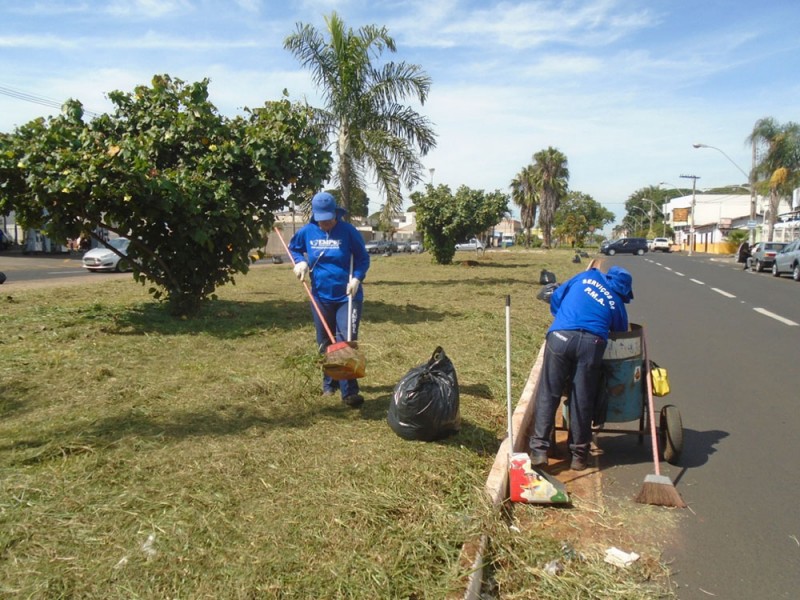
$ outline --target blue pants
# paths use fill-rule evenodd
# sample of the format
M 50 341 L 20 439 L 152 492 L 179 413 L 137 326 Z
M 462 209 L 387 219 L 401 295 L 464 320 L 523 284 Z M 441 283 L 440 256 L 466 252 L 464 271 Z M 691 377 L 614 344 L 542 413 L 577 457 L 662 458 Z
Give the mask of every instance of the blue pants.
M 316 298 L 318 305 L 329 328 L 334 335 L 337 342 L 347 341 L 348 307 L 348 301 L 336 303 L 324 303 Z M 357 379 L 337 381 L 323 374 L 323 391 L 333 391 L 340 388 L 342 398 L 359 393 L 359 385 Z M 312 308 L 312 313 L 316 330 L 316 339 L 320 352 L 324 354 L 331 341 L 325 328 L 316 311 Z M 358 340 L 358 332 L 362 308 L 362 301 L 352 300 L 352 330 L 351 341 Z
M 563 394 L 569 383 L 570 450 L 573 455 L 584 458 L 588 455 L 592 432 L 591 425 L 602 376 L 603 356 L 607 342 L 598 336 L 585 331 L 552 331 L 547 334 L 545 354 L 535 402 L 534 431 L 530 439 L 530 448 L 535 452 L 546 453 L 549 448 L 556 414 Z

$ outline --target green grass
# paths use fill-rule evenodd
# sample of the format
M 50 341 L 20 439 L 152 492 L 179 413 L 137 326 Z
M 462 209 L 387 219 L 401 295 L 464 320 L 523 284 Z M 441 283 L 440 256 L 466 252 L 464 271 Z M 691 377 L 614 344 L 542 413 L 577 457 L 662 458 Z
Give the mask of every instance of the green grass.
M 475 263 L 433 266 L 427 254 L 375 257 L 365 287 L 367 297 L 360 337 L 369 362 L 361 387 L 366 401 L 360 410 L 348 409 L 336 398 L 322 397 L 309 304 L 289 265 L 260 265 L 225 289 L 193 320 L 175 320 L 131 280 L 3 292 L 0 352 L 0 597 L 26 598 L 442 598 L 464 585 L 458 557 L 463 542 L 490 531 L 496 583 L 506 598 L 659 597 L 645 573 L 615 574 L 596 557 L 572 564 L 572 577 L 543 579 L 539 563 L 561 555 L 561 540 L 515 535 L 484 500 L 483 485 L 506 428 L 505 385 L 505 294 L 512 295 L 514 401 L 519 397 L 550 321 L 547 306 L 535 299 L 540 269 L 554 270 L 561 282 L 581 267 L 570 262 L 573 253 L 552 251 L 456 256 Z M 462 431 L 439 443 L 402 441 L 385 420 L 394 385 L 410 368 L 425 361 L 439 344 L 454 362 L 460 382 Z M 614 595 L 591 594 L 612 582 Z

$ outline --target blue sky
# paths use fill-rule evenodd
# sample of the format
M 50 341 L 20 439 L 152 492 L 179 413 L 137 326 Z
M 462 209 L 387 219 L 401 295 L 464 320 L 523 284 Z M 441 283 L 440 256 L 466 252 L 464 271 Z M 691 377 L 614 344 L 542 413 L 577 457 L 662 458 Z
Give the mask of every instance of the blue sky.
M 589 194 L 622 218 L 625 200 L 637 189 L 664 181 L 674 186 L 685 185 L 682 174 L 699 175 L 698 188 L 744 182 L 752 157 L 745 140 L 758 118 L 770 116 L 781 122 L 800 120 L 800 5 L 785 0 L 566 0 L 509 1 L 427 0 L 232 0 L 227 2 L 207 0 L 0 0 L 0 131 L 9 131 L 33 118 L 58 111 L 17 97 L 21 93 L 59 104 L 69 97 L 81 100 L 88 111 L 110 111 L 107 91 L 130 90 L 163 72 L 190 82 L 209 77 L 211 98 L 222 113 L 231 116 L 279 97 L 285 87 L 293 99 L 321 104 L 309 76 L 282 44 L 300 21 L 324 30 L 324 16 L 335 10 L 354 29 L 367 24 L 386 26 L 399 47 L 391 58 L 421 65 L 433 80 L 430 98 L 419 110 L 432 121 L 439 137 L 437 148 L 423 159 L 436 184 L 506 191 L 512 177 L 531 161 L 533 153 L 551 145 L 569 157 L 570 188 Z M 693 149 L 694 141 L 721 149 Z M 382 200 L 371 192 L 373 211 Z

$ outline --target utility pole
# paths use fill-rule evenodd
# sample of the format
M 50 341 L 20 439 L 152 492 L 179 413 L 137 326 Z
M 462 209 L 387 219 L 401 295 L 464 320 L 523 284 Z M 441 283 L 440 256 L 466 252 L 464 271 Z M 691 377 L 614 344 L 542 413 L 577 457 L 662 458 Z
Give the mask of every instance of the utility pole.
M 696 197 L 696 180 L 701 177 L 694 175 L 679 175 L 682 178 L 692 179 L 692 199 L 690 217 L 690 242 L 688 256 L 691 256 L 695 246 L 695 219 Z
M 749 230 L 749 241 L 751 248 L 755 242 L 755 227 L 749 227 L 756 221 L 756 201 L 755 180 L 756 162 L 757 158 L 756 153 L 756 140 L 752 139 L 752 160 L 751 171 L 749 176 L 750 200 L 750 223 L 748 224 Z

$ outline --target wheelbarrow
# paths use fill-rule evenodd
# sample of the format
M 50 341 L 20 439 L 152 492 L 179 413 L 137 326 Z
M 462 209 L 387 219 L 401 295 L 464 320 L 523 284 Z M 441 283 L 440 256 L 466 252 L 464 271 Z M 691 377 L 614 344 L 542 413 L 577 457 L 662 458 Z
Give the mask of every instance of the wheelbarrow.
M 631 324 L 629 332 L 611 332 L 603 358 L 604 378 L 599 395 L 593 420 L 593 433 L 628 433 L 637 434 L 639 443 L 643 443 L 644 436 L 649 430 L 645 368 L 643 339 L 644 331 L 640 325 Z M 666 404 L 660 408 L 657 432 L 662 459 L 673 465 L 677 464 L 683 451 L 683 432 L 681 415 L 677 407 L 671 404 Z M 569 415 L 569 404 L 565 401 L 562 412 L 562 426 L 556 426 L 556 430 L 568 431 Z

